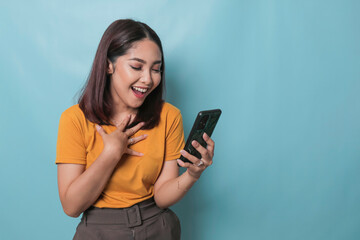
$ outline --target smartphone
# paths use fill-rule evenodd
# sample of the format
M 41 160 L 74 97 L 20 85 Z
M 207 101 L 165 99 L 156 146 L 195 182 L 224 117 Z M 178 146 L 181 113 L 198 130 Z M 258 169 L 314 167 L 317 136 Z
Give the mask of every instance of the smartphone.
M 195 140 L 204 147 L 206 148 L 207 144 L 203 138 L 204 131 L 210 138 L 212 134 L 218 121 L 221 114 L 221 110 L 219 109 L 215 109 L 213 110 L 200 111 L 197 116 L 194 123 L 185 145 L 184 150 L 198 158 L 201 159 L 201 155 L 191 144 L 193 140 Z M 190 162 L 191 164 L 191 161 L 181 155 L 180 159 L 184 162 Z

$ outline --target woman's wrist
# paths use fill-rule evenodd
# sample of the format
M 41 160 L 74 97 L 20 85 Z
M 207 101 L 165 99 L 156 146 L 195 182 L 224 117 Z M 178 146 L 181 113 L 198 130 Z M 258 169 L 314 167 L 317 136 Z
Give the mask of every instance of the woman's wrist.
M 107 151 L 104 147 L 104 149 L 101 153 L 99 157 L 101 156 L 102 161 L 111 162 L 115 162 L 117 163 L 120 159 L 122 157 L 117 157 L 120 155 L 116 154 L 112 153 L 114 152 Z
M 189 171 L 185 171 L 179 178 L 178 176 L 177 183 L 177 189 L 182 191 L 185 192 L 189 191 L 190 189 L 193 185 L 198 179 L 192 176 L 187 172 Z
M 195 174 L 190 173 L 189 169 L 183 173 L 185 174 L 195 183 L 200 177 L 200 175 L 198 176 L 193 175 Z

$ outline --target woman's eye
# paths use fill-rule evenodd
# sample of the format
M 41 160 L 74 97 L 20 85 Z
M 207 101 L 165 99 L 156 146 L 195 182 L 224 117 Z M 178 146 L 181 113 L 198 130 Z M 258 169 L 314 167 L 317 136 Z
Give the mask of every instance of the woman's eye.
M 159 73 L 162 71 L 158 69 L 152 69 L 154 72 Z
M 141 67 L 137 67 L 131 66 L 131 68 L 134 68 L 132 69 L 139 71 L 137 70 L 141 70 Z

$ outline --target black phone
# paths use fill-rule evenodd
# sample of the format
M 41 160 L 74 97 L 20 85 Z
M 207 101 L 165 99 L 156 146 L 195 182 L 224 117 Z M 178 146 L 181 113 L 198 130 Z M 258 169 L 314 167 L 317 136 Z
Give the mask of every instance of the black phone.
M 218 121 L 221 114 L 222 113 L 220 109 L 215 109 L 213 110 L 200 111 L 197 116 L 194 123 L 185 145 L 184 150 L 198 158 L 201 159 L 201 155 L 191 144 L 193 140 L 195 140 L 204 147 L 206 148 L 207 144 L 203 138 L 204 131 L 210 138 L 212 134 Z M 188 159 L 181 155 L 180 159 L 184 162 L 188 162 L 192 163 Z

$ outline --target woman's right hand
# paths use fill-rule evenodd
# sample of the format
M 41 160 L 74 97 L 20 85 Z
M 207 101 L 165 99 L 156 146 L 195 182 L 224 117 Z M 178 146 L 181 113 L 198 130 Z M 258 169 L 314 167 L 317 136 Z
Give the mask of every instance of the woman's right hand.
M 127 147 L 130 145 L 135 144 L 140 141 L 144 140 L 148 136 L 145 134 L 137 137 L 129 138 L 141 129 L 140 128 L 145 124 L 142 122 L 133 127 L 127 130 L 126 127 L 129 123 L 131 117 L 129 114 L 120 124 L 116 125 L 117 129 L 108 135 L 101 126 L 97 125 L 96 126 L 97 131 L 101 136 L 103 140 L 104 146 L 103 151 L 117 159 L 119 161 L 125 153 L 130 155 L 139 156 L 143 156 L 143 154 L 135 151 Z

